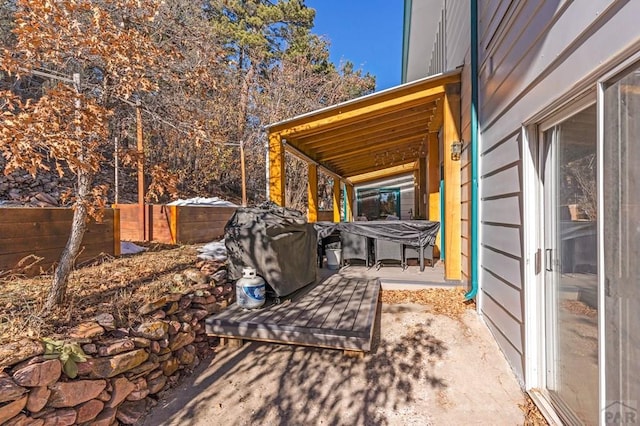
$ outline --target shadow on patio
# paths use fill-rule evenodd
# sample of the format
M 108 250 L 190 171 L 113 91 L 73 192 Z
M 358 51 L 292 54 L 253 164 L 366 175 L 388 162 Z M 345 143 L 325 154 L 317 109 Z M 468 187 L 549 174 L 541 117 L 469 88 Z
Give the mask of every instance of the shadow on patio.
M 374 351 L 362 359 L 345 357 L 341 351 L 258 343 L 248 343 L 236 351 L 226 350 L 219 353 L 210 366 L 197 372 L 182 387 L 188 390 L 175 392 L 167 401 L 163 416 L 166 421 L 177 424 L 194 424 L 215 421 L 215 417 L 202 417 L 204 411 L 223 413 L 225 424 L 264 423 L 266 419 L 277 419 L 277 423 L 282 425 L 322 423 L 385 424 L 389 421 L 379 407 L 390 407 L 395 410 L 416 401 L 415 382 L 427 383 L 435 392 L 447 386 L 430 368 L 415 368 L 418 364 L 431 365 L 442 358 L 447 349 L 444 343 L 428 333 L 426 328 L 410 330 L 397 341 L 378 341 L 379 331 L 378 325 Z M 155 424 L 157 417 L 153 415 L 146 423 Z M 427 321 L 423 326 L 428 327 L 432 321 Z
M 203 365 L 179 387 L 168 392 L 146 420 L 145 424 L 206 425 L 276 424 L 283 425 L 310 424 L 443 424 L 466 423 L 471 419 L 493 421 L 506 412 L 510 424 L 522 422 L 522 414 L 517 405 L 522 399 L 518 385 L 484 326 L 479 323 L 473 311 L 467 313 L 474 323 L 431 314 L 424 305 L 381 305 L 375 333 L 374 349 L 362 359 L 345 357 L 341 351 L 250 342 L 239 349 L 222 351 L 207 365 Z M 484 331 L 480 344 L 476 344 L 478 330 Z M 465 357 L 473 357 L 468 366 L 462 365 Z

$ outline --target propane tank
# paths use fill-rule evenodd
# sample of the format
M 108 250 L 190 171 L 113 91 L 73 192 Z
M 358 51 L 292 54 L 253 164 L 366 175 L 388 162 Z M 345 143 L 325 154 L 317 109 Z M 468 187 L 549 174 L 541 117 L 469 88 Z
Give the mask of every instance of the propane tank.
M 255 309 L 263 306 L 265 302 L 265 296 L 266 288 L 264 279 L 256 275 L 256 271 L 255 268 L 249 267 L 243 267 L 242 272 L 243 276 L 236 283 L 236 300 L 240 308 Z

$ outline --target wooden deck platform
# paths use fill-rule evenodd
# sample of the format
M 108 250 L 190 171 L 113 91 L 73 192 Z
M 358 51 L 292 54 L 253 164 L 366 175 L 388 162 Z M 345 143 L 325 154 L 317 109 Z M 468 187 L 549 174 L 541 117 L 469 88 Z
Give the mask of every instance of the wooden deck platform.
M 263 341 L 339 349 L 347 351 L 364 352 L 370 351 L 381 283 L 378 279 L 349 278 L 336 273 L 305 292 L 280 304 L 272 304 L 256 310 L 245 310 L 234 304 L 221 313 L 213 315 L 206 320 L 206 330 L 209 335 L 237 339 Z

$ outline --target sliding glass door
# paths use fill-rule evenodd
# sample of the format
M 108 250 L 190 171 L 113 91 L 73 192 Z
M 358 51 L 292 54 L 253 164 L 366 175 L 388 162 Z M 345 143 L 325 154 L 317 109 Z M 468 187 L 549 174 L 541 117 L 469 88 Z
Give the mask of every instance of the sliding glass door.
M 605 347 L 606 364 L 604 420 L 607 424 L 640 424 L 640 418 L 637 411 L 640 407 L 640 66 L 636 66 L 605 87 L 603 99 L 604 123 L 603 163 L 604 269 Z
M 597 214 L 597 151 L 596 108 L 594 104 L 544 131 L 543 168 L 544 208 L 544 256 L 546 376 L 546 386 L 550 400 L 567 423 L 598 424 L 598 381 Z

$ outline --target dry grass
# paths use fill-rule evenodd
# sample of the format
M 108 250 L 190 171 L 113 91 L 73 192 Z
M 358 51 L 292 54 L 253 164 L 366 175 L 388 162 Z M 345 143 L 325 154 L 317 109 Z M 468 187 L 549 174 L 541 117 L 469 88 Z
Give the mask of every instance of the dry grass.
M 459 287 L 454 289 L 438 289 L 416 290 L 383 290 L 381 297 L 382 302 L 387 304 L 410 303 L 414 303 L 429 306 L 434 314 L 445 315 L 454 318 L 459 318 L 466 310 L 475 309 L 475 301 L 465 301 L 464 295 L 466 291 Z
M 547 426 L 548 423 L 535 404 L 528 394 L 525 393 L 525 403 L 520 405 L 520 409 L 524 412 L 525 416 L 524 426 Z
M 69 280 L 66 303 L 46 317 L 41 314 L 42 307 L 51 283 L 51 276 L 47 275 L 30 278 L 14 276 L 0 278 L 0 344 L 7 343 L 28 336 L 33 338 L 62 333 L 82 321 L 93 317 L 99 313 L 107 312 L 113 314 L 118 324 L 122 326 L 128 325 L 137 319 L 137 308 L 143 303 L 159 296 L 169 290 L 181 290 L 172 278 L 173 274 L 194 265 L 196 260 L 196 246 L 169 247 L 151 246 L 149 251 L 119 258 L 104 258 L 97 264 L 80 268 L 72 272 Z

